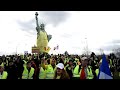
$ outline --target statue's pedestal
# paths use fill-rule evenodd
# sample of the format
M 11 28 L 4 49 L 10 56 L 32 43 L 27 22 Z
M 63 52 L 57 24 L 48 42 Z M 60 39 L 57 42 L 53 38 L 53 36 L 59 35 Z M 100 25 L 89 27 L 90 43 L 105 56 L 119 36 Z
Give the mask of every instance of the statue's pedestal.
M 32 53 L 36 53 L 39 54 L 40 52 L 39 48 L 35 46 L 33 47 L 32 48 Z

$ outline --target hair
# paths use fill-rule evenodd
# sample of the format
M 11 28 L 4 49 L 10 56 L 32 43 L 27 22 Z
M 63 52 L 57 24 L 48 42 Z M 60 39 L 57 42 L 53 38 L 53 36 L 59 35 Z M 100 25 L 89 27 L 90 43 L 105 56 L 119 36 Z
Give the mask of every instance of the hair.
M 59 58 L 59 63 L 63 63 L 64 64 L 63 60 L 61 59 L 63 58 Z
M 69 75 L 68 75 L 67 71 L 66 71 L 63 69 L 62 68 L 62 73 L 60 79 L 70 79 Z M 55 71 L 54 79 L 58 78 L 57 77 L 57 68 Z
M 47 60 L 48 64 L 50 64 L 50 59 Z
M 55 60 L 55 65 L 56 63 L 56 62 L 55 58 L 50 58 L 50 65 L 52 62 L 52 60 Z

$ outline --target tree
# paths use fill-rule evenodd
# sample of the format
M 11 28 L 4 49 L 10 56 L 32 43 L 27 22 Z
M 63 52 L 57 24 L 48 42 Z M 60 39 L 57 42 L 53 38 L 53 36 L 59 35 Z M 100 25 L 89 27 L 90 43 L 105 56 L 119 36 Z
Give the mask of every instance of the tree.
M 64 54 L 66 55 L 70 55 L 69 54 L 66 50 Z
M 113 53 L 114 53 L 116 57 L 120 57 L 120 48 L 116 48 L 118 49 L 113 49 Z

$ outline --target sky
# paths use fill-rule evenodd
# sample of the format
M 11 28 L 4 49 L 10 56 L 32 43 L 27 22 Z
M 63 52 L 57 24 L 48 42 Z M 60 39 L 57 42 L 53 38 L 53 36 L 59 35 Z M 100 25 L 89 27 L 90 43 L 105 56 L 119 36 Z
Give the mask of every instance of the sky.
M 86 47 L 88 47 L 88 50 L 92 52 L 92 51 L 98 54 L 101 53 L 100 50 L 101 49 L 106 53 L 110 53 L 114 49 L 116 49 L 120 47 L 120 11 L 0 11 L 0 42 L 1 40 L 0 47 L 0 55 L 7 54 L 14 54 L 16 53 L 21 54 L 25 52 L 23 51 L 29 51 L 27 52 L 31 53 L 31 47 L 35 45 L 36 45 L 36 40 L 37 36 L 36 27 L 35 12 L 38 12 L 39 25 L 41 23 L 45 23 L 45 29 L 47 33 L 52 35 L 52 39 L 50 41 L 48 45 L 48 46 L 52 47 L 49 53 L 57 54 L 55 53 L 63 53 L 66 51 L 71 54 L 80 54 L 84 53 L 85 50 L 86 52 Z M 52 49 L 59 44 L 59 49 L 55 51 Z

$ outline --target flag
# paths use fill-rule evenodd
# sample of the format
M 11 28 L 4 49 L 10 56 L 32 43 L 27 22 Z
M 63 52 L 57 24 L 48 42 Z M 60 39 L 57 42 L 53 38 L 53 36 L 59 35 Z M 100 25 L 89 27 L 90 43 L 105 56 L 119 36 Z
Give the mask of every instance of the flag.
M 56 50 L 56 47 L 54 47 L 54 50 Z
M 58 49 L 57 50 L 59 49 L 59 45 L 58 44 L 55 48 L 54 46 L 54 50 Z
M 102 64 L 101 64 L 98 76 L 98 79 L 113 79 L 111 75 L 111 73 L 107 60 L 105 55 L 103 55 L 102 58 Z
M 57 45 L 56 49 L 58 50 L 59 49 L 59 45 Z

